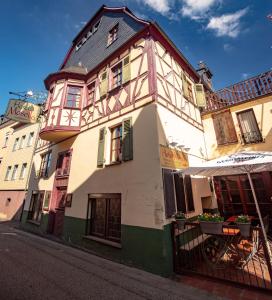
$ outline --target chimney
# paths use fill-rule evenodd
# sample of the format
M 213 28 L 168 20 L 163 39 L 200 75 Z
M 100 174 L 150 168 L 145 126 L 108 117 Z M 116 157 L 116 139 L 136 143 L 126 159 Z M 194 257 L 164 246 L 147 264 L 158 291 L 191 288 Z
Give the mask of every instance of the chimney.
M 197 73 L 199 74 L 203 82 L 205 82 L 212 90 L 212 77 L 213 75 L 210 70 L 205 63 L 206 62 L 200 61 L 198 64 L 199 68 L 197 69 Z

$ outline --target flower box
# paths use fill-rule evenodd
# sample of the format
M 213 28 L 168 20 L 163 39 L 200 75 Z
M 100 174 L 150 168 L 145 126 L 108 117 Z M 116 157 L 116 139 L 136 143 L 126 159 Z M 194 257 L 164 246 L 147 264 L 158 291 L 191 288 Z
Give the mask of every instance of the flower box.
M 246 238 L 251 236 L 251 223 L 237 223 L 238 229 L 239 227 L 240 232 L 243 237 L 247 237 Z
M 223 221 L 221 222 L 202 221 L 201 221 L 200 222 L 200 227 L 202 232 L 208 234 L 222 234 L 223 230 L 222 228 L 223 226 Z

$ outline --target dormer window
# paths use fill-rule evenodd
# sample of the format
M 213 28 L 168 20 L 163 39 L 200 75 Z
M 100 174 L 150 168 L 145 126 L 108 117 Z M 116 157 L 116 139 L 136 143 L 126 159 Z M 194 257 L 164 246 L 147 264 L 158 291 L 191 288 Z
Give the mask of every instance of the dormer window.
M 107 46 L 111 45 L 117 38 L 118 36 L 118 24 L 117 24 L 109 31 L 108 38 Z
M 72 86 L 68 86 L 67 89 L 67 95 L 66 100 L 65 107 L 70 108 L 79 108 L 80 106 L 81 90 L 83 89 L 80 87 Z
M 93 33 L 95 33 L 98 29 L 100 23 L 100 19 L 93 27 Z

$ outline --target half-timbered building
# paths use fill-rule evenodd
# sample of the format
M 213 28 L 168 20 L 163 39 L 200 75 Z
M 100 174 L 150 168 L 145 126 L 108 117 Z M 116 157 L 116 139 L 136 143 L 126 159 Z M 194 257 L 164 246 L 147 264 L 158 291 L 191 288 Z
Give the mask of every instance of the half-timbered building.
M 40 135 L 40 140 L 35 154 L 30 188 L 24 210 L 23 225 L 30 230 L 47 233 L 62 237 L 66 242 L 76 244 L 90 249 L 104 256 L 160 274 L 169 275 L 173 272 L 170 224 L 176 211 L 184 211 L 190 218 L 203 212 L 203 207 L 209 209 L 216 208 L 208 180 L 186 177 L 179 177 L 174 171 L 199 162 L 206 158 L 203 127 L 199 108 L 205 104 L 204 90 L 200 76 L 157 24 L 140 19 L 125 7 L 111 8 L 102 6 L 75 38 L 59 70 L 48 75 L 44 82 L 48 93 Z

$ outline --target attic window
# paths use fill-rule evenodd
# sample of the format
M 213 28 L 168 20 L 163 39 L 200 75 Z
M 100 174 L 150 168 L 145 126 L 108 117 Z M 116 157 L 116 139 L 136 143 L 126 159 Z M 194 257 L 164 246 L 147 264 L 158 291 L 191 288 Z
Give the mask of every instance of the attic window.
M 93 33 L 95 33 L 98 29 L 100 23 L 100 19 L 93 27 Z
M 109 32 L 108 37 L 107 46 L 111 45 L 117 38 L 118 36 L 118 24 L 116 24 Z
M 99 26 L 100 22 L 100 20 L 91 28 L 90 29 L 84 36 L 81 40 L 76 46 L 76 51 L 78 51 L 87 40 L 89 38 L 96 32 Z

